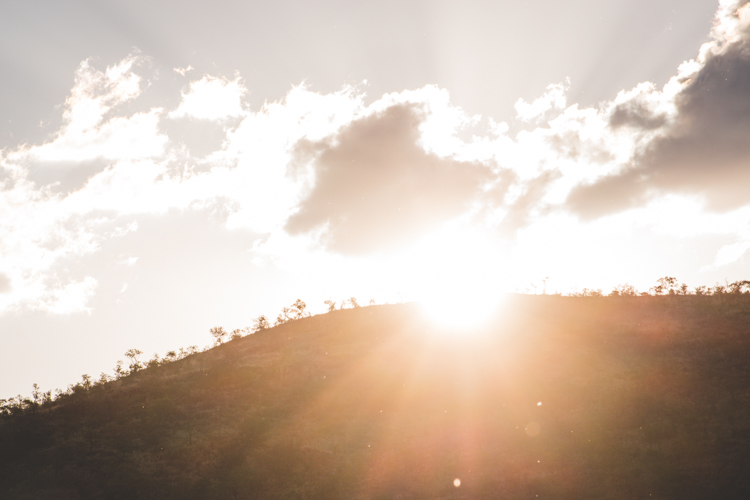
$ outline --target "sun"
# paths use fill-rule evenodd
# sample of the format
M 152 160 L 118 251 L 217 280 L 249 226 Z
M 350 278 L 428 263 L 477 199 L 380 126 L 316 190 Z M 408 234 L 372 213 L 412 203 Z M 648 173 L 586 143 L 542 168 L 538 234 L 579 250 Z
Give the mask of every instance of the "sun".
M 462 327 L 476 327 L 487 321 L 496 311 L 505 290 L 501 263 L 493 250 L 494 246 L 486 234 L 475 230 L 462 230 L 445 232 L 427 240 L 422 246 L 420 286 L 418 288 L 417 299 L 428 318 L 439 326 L 455 329 Z
M 462 328 L 469 329 L 480 326 L 488 321 L 496 310 L 500 300 L 495 296 L 467 292 L 463 293 L 436 293 L 420 301 L 421 307 L 428 318 L 438 326 L 453 329 Z

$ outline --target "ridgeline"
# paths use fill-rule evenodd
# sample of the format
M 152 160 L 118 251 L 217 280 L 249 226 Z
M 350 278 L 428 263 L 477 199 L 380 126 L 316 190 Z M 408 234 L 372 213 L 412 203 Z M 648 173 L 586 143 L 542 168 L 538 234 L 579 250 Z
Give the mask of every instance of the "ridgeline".
M 362 307 L 301 319 L 227 342 L 205 352 L 140 370 L 117 380 L 77 390 L 64 398 L 33 405 L 0 416 L 0 499 L 252 499 L 256 498 L 345 499 L 666 499 L 750 499 L 750 293 L 719 296 L 690 295 L 597 297 L 509 296 L 491 323 L 473 331 L 445 331 L 433 325 L 414 304 Z

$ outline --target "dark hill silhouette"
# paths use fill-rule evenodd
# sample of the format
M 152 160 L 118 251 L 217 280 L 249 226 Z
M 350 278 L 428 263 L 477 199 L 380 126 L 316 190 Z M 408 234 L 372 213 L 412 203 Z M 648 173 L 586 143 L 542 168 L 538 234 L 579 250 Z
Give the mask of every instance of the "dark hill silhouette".
M 0 499 L 169 499 L 334 498 L 428 499 L 445 498 L 663 499 L 750 498 L 750 295 L 718 296 L 600 297 L 510 296 L 491 324 L 480 331 L 447 334 L 424 318 L 415 304 L 376 306 L 334 312 L 287 323 L 174 362 L 141 370 L 135 374 L 0 418 Z

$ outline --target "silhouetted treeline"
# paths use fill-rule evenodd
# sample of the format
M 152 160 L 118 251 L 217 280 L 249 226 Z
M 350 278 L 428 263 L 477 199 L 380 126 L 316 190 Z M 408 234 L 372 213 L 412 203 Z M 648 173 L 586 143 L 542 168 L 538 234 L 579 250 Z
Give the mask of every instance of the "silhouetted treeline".
M 680 284 L 676 278 L 669 276 L 657 279 L 657 283 L 646 292 L 640 292 L 633 286 L 629 284 L 617 285 L 608 295 L 600 289 L 591 289 L 585 288 L 580 291 L 575 291 L 569 294 L 569 296 L 585 297 L 588 296 L 645 296 L 676 295 L 715 296 L 733 295 L 737 295 L 750 293 L 750 281 L 746 280 L 741 280 L 730 283 L 728 282 L 723 285 L 717 283 L 713 286 L 698 286 L 692 289 L 685 283 Z
M 139 361 L 144 352 L 137 349 L 130 349 L 124 354 L 129 361 L 127 369 L 123 369 L 123 362 L 118 360 L 111 376 L 102 372 L 97 380 L 86 374 L 82 375 L 80 382 L 68 385 L 67 390 L 42 391 L 37 384 L 33 384 L 31 397 L 19 395 L 5 399 L 0 399 L 0 416 L 18 415 L 24 411 L 36 411 L 40 406 L 48 407 L 55 401 L 61 401 L 70 396 L 130 375 L 146 367 L 153 367 L 183 359 L 188 356 L 210 349 L 211 345 L 201 349 L 197 346 L 168 351 L 161 359 L 156 352 L 148 362 Z M 573 291 L 567 296 L 576 297 L 602 297 L 606 295 L 611 297 L 624 297 L 672 295 L 690 295 L 702 297 L 714 296 L 723 301 L 738 295 L 750 294 L 750 280 L 740 280 L 722 285 L 717 283 L 713 286 L 698 286 L 692 289 L 685 283 L 680 284 L 676 278 L 667 276 L 657 280 L 657 283 L 646 292 L 641 292 L 629 284 L 618 285 L 607 295 L 600 289 L 592 289 L 584 288 L 580 291 Z M 209 332 L 214 340 L 214 345 L 219 345 L 228 339 L 234 340 L 249 334 L 257 333 L 272 328 L 271 324 L 266 314 L 253 319 L 253 326 L 229 331 L 220 326 L 211 328 Z M 292 305 L 283 308 L 272 326 L 277 326 L 311 316 L 304 301 L 297 299 Z M 328 313 L 338 310 L 361 307 L 355 296 L 336 302 L 329 299 L 324 302 Z M 371 299 L 368 305 L 374 305 L 375 301 Z

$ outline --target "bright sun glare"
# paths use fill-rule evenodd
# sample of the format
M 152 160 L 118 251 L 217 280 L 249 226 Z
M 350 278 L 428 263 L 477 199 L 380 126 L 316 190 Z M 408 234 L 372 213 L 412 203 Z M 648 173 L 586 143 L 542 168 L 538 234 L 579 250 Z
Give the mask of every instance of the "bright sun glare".
M 439 326 L 452 328 L 480 326 L 496 309 L 504 286 L 497 257 L 491 250 L 494 247 L 480 231 L 461 230 L 459 231 L 445 231 L 425 241 L 422 250 L 421 269 L 422 273 L 418 295 L 424 311 Z
M 462 327 L 474 327 L 480 325 L 488 319 L 498 303 L 490 297 L 484 297 L 471 293 L 459 293 L 455 295 L 443 294 L 436 294 L 421 301 L 423 309 L 430 318 L 440 326 L 453 328 Z

